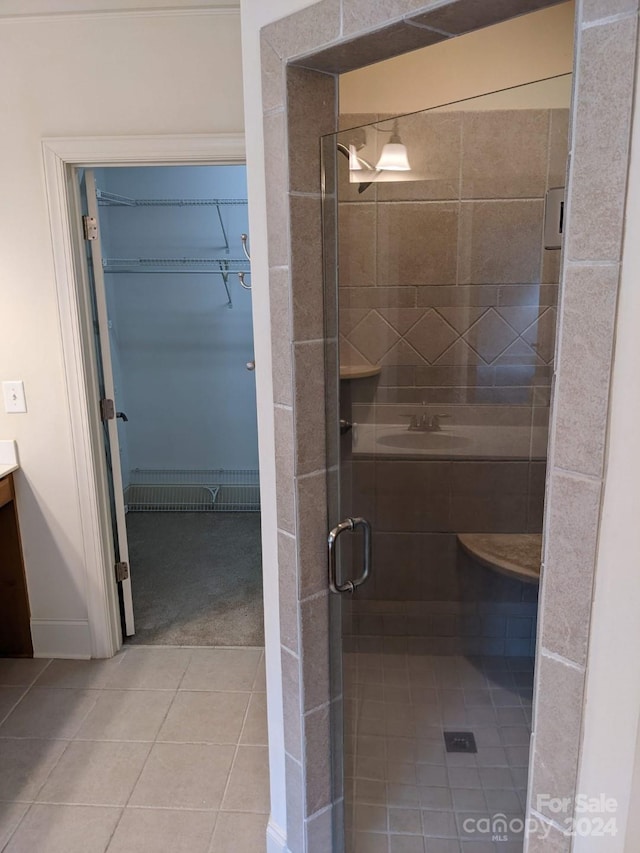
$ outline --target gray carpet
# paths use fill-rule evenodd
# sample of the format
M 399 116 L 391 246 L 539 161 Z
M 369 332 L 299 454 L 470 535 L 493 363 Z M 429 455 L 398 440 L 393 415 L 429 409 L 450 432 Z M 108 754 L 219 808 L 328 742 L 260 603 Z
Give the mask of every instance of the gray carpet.
M 143 513 L 127 514 L 127 522 L 136 633 L 128 642 L 143 644 L 184 645 L 241 645 L 259 646 L 264 644 L 260 534 L 260 513 Z

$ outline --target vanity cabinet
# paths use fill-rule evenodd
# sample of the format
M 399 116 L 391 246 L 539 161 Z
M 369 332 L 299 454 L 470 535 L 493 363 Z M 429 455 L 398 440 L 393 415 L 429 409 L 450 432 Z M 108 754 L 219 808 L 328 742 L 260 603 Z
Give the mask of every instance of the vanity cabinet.
M 30 613 L 18 521 L 14 493 L 13 474 L 0 478 L 0 657 L 33 657 L 33 651 L 30 627 Z

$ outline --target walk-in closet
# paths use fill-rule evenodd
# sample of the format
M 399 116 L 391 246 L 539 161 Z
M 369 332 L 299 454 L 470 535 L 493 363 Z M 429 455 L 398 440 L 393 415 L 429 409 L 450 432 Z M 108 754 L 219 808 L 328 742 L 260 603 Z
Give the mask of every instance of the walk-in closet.
M 94 314 L 104 363 L 113 380 L 113 412 L 107 398 L 103 419 L 114 423 L 111 445 L 112 497 L 115 531 L 120 497 L 126 532 L 127 563 L 135 626 L 130 642 L 171 645 L 262 645 L 263 638 L 258 461 L 251 295 L 251 277 L 245 166 L 227 166 L 106 168 L 93 171 L 85 193 L 93 200 L 99 231 L 99 263 L 94 249 L 92 261 L 96 280 Z M 105 310 L 101 319 L 100 293 L 102 289 Z

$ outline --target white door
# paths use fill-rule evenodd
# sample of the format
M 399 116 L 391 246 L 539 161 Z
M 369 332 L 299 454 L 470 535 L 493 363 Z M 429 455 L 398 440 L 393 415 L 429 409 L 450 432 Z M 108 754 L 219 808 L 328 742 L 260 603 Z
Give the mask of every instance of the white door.
M 101 406 L 105 449 L 108 473 L 110 477 L 110 498 L 116 560 L 121 569 L 126 564 L 125 577 L 117 582 L 120 584 L 125 634 L 129 636 L 135 634 L 133 606 L 122 474 L 121 470 L 118 431 L 118 418 L 123 418 L 123 413 L 115 411 L 115 389 L 111 354 L 109 321 L 103 268 L 95 178 L 93 170 L 85 170 L 81 182 L 81 193 L 84 210 L 91 228 L 85 230 L 88 250 L 87 255 L 93 306 L 96 352 L 102 401 L 97 401 Z

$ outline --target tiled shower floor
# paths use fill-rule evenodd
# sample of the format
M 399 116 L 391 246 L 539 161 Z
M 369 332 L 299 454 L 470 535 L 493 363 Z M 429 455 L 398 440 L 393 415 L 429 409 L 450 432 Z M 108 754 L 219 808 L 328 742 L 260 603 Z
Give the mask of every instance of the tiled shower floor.
M 522 853 L 522 837 L 516 820 L 524 818 L 531 719 L 533 659 L 524 658 L 440 656 L 357 652 L 345 655 L 345 690 L 347 701 L 345 796 L 348 853 Z M 445 753 L 443 731 L 473 731 L 478 746 L 477 754 Z M 496 837 L 481 823 L 475 832 L 476 820 L 491 817 L 505 814 L 513 829 Z

